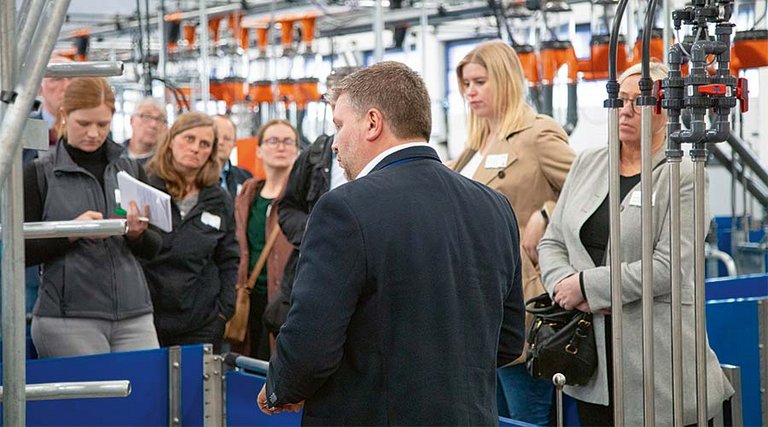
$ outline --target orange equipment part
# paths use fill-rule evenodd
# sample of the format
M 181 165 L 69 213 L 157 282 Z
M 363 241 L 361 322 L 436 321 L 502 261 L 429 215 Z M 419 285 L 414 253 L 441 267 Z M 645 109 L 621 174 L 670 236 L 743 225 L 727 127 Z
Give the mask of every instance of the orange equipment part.
M 188 102 L 192 103 L 192 88 L 190 87 L 180 86 L 176 88 L 179 90 L 177 91 L 185 97 Z M 183 102 L 180 96 L 177 102 L 177 108 L 181 109 L 188 107 Z M 174 95 L 170 89 L 166 89 L 167 94 L 167 98 L 174 99 Z
M 256 104 L 257 105 L 264 102 L 268 103 L 273 102 L 274 98 L 272 90 L 272 82 L 268 80 L 261 80 L 251 83 L 249 88 L 249 92 L 252 104 Z
M 235 104 L 241 103 L 245 101 L 245 87 L 248 87 L 244 78 L 231 77 L 218 80 L 211 80 L 210 85 L 210 95 L 216 99 L 224 101 L 229 109 Z
M 256 179 L 266 179 L 266 175 L 261 160 L 255 155 L 258 147 L 258 141 L 256 137 L 237 139 L 237 161 L 238 167 L 244 168 L 253 174 Z
M 195 44 L 196 36 L 196 24 L 185 24 L 183 28 L 184 39 L 187 41 L 189 48 Z
M 249 30 L 250 29 L 242 27 L 244 28 L 240 28 L 239 39 L 240 43 L 240 47 L 245 50 L 247 50 L 248 49 L 250 45 L 249 40 L 250 32 L 249 34 Z
M 268 33 L 269 27 L 256 27 L 257 47 L 260 52 L 265 53 L 267 49 L 268 45 Z
M 538 58 L 532 46 L 528 45 L 513 46 L 520 60 L 523 71 L 529 85 L 537 85 L 540 81 L 538 67 Z
M 541 43 L 541 48 L 540 52 L 542 65 L 542 84 L 552 84 L 558 70 L 565 64 L 568 68 L 568 83 L 577 83 L 578 74 L 578 61 L 572 45 L 570 41 L 546 41 Z
M 302 17 L 300 21 L 302 26 L 302 40 L 306 45 L 310 45 L 313 42 L 315 34 L 315 26 L 316 22 L 317 14 L 316 12 L 310 12 Z
M 321 95 L 318 86 L 320 81 L 316 78 L 303 78 L 298 80 L 299 90 L 302 94 L 302 96 L 306 103 L 311 102 L 319 102 L 321 99 Z
M 208 21 L 208 29 L 215 44 L 219 41 L 219 31 L 222 17 L 211 17 Z
M 664 62 L 664 46 L 662 29 L 654 29 L 651 34 L 650 47 L 650 54 L 651 60 L 658 60 L 658 62 Z M 633 47 L 632 64 L 640 62 L 642 55 L 642 39 L 640 34 Z
M 585 59 L 578 60 L 578 68 L 584 80 L 600 80 L 608 78 L 609 47 L 610 39 L 610 35 L 597 35 L 592 37 L 590 44 L 590 57 Z M 627 63 L 626 46 L 624 38 L 621 34 L 617 41 L 617 72 L 620 73 L 627 68 Z
M 285 17 L 275 21 L 281 24 L 281 42 L 283 49 L 290 49 L 293 41 L 293 28 L 295 20 L 291 17 Z
M 288 103 L 294 102 L 298 102 L 300 94 L 298 94 L 296 83 L 295 79 L 278 79 L 278 99 L 283 102 Z
M 737 31 L 734 40 L 732 52 L 732 61 L 731 68 L 735 76 L 740 70 L 745 69 L 758 68 L 768 66 L 768 30 L 751 30 L 749 31 Z

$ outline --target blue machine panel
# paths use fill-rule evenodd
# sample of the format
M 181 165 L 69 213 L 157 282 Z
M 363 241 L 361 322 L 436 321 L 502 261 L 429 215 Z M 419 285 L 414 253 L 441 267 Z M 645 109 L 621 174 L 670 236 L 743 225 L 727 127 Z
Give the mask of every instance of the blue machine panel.
M 720 363 L 738 365 L 741 370 L 743 409 L 743 420 L 745 426 L 761 426 L 761 403 L 759 353 L 759 339 L 758 322 L 759 304 L 768 304 L 768 297 L 732 300 L 710 301 L 707 305 L 707 328 L 710 345 L 716 353 Z

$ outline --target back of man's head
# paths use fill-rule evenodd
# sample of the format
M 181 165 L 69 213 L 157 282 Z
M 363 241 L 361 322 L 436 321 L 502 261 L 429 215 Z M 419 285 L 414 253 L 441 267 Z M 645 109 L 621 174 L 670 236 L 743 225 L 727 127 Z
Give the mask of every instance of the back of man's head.
M 375 108 L 381 112 L 393 135 L 400 139 L 409 139 L 418 138 L 428 141 L 431 133 L 431 107 L 430 98 L 424 82 L 418 74 L 403 63 L 388 61 L 384 61 L 358 71 L 346 77 L 334 85 L 331 95 L 331 101 L 335 102 L 340 96 L 346 95 L 353 108 L 361 115 L 371 108 Z

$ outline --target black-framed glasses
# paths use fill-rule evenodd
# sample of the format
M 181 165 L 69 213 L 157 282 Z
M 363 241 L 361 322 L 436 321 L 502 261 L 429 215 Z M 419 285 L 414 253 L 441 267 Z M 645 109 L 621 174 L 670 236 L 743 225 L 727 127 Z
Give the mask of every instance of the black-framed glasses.
M 264 145 L 275 148 L 279 145 L 283 145 L 285 147 L 296 146 L 296 140 L 290 137 L 284 138 L 271 137 L 266 139 L 261 143 Z
M 624 106 L 627 106 L 628 103 L 631 108 L 631 111 L 636 114 L 640 113 L 635 103 L 637 98 L 638 97 L 632 98 L 619 96 L 619 97 L 623 102 Z

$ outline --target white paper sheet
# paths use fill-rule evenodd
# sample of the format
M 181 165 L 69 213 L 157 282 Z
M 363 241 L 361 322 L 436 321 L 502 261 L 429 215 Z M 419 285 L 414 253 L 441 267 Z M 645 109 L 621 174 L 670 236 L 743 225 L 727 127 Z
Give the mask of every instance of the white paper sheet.
M 149 222 L 165 232 L 172 232 L 171 202 L 171 198 L 168 194 L 138 180 L 126 172 L 122 171 L 117 174 L 118 184 L 120 191 L 121 207 L 126 210 L 130 201 L 135 201 L 143 215 L 143 206 L 149 206 L 150 213 L 149 218 Z

